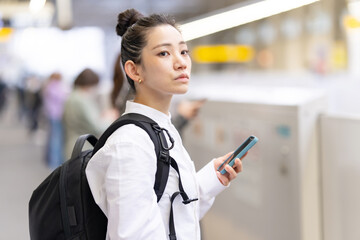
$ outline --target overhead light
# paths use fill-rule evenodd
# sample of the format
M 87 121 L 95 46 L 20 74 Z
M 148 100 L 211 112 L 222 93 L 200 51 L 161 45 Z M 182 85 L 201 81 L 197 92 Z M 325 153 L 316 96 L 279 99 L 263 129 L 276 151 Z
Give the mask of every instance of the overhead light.
M 251 1 L 244 4 L 234 6 L 229 10 L 225 10 L 221 12 L 180 25 L 181 30 L 185 41 L 188 41 L 231 28 L 244 24 L 268 17 L 319 1 L 320 0 L 265 0 L 261 1 Z
M 37 13 L 41 11 L 44 7 L 45 6 L 46 0 L 31 0 L 29 4 L 29 8 L 32 13 Z

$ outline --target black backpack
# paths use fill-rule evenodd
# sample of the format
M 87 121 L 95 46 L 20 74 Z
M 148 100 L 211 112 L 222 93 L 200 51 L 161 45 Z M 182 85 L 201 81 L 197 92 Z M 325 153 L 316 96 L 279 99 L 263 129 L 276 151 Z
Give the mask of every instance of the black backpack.
M 154 187 L 157 196 L 157 200 L 159 201 L 165 189 L 169 173 L 170 165 L 179 173 L 179 192 L 174 193 L 174 197 L 180 194 L 186 204 L 197 199 L 189 199 L 182 187 L 180 175 L 176 162 L 169 154 L 169 150 L 173 147 L 174 141 L 169 134 L 166 129 L 160 128 L 158 124 L 151 119 L 139 114 L 131 113 L 122 116 L 111 125 L 102 135 L 98 140 L 92 135 L 83 135 L 78 138 L 73 150 L 71 158 L 56 169 L 34 190 L 29 203 L 29 220 L 30 240 L 98 240 L 105 239 L 107 227 L 107 218 L 95 202 L 91 193 L 85 173 L 86 166 L 93 155 L 103 146 L 110 135 L 117 129 L 126 124 L 134 124 L 142 128 L 147 132 L 154 144 L 157 157 L 157 169 Z M 170 238 L 176 239 L 176 235 L 173 220 L 172 207 L 169 224 L 170 232 Z M 81 150 L 87 140 L 95 148 L 88 150 Z M 168 137 L 172 145 L 168 147 L 166 138 Z M 167 137 L 163 132 L 167 133 Z

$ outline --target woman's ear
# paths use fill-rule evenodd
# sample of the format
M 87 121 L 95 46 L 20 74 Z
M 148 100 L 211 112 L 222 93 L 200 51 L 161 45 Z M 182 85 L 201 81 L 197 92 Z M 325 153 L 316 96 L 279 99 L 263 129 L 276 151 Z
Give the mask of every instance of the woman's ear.
M 124 70 L 129 77 L 135 82 L 139 82 L 140 76 L 138 67 L 133 61 L 129 60 L 127 61 L 126 61 L 124 66 Z

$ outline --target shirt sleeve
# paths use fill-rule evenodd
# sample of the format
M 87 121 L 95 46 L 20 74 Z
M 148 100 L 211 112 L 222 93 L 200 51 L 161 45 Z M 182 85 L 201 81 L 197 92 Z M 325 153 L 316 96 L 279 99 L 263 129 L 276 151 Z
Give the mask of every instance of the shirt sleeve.
M 156 156 L 153 143 L 145 131 L 133 125 L 126 125 L 116 131 L 109 139 L 106 145 L 96 153 L 89 163 L 86 172 L 91 190 L 97 203 L 105 213 L 108 219 L 107 239 L 115 239 L 119 240 L 132 239 L 166 239 L 166 232 L 153 188 L 155 179 L 156 165 Z M 126 140 L 121 140 L 121 136 L 125 136 Z
M 197 172 L 197 179 L 199 186 L 199 192 L 200 198 L 199 196 L 200 214 L 200 219 L 204 218 L 203 217 L 211 207 L 217 195 L 229 186 L 230 185 L 226 186 L 222 185 L 218 178 L 217 179 L 216 172 L 214 166 L 214 159 L 211 161 L 201 169 Z

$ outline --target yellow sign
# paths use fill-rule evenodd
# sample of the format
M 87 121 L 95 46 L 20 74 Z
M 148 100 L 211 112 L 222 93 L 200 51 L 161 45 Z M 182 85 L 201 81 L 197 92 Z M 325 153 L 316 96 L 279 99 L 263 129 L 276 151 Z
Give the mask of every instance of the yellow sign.
M 242 63 L 251 61 L 254 57 L 254 51 L 251 46 L 241 45 L 205 45 L 203 46 L 198 46 L 194 48 L 192 56 L 194 61 L 198 63 L 229 63 L 233 62 L 238 63 Z
M 0 28 L 0 42 L 6 42 L 10 37 L 13 31 L 13 29 L 12 28 L 4 27 L 2 28 Z
M 347 16 L 345 17 L 344 18 L 344 23 L 345 27 L 350 28 L 360 28 L 360 20 L 358 18 L 351 16 Z

